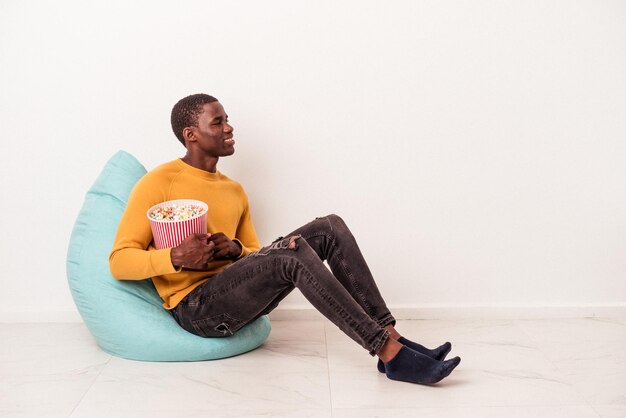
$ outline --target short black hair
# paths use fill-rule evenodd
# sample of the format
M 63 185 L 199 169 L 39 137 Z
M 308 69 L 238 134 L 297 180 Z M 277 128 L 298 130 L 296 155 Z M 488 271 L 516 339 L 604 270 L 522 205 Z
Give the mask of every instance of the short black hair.
M 205 94 L 192 94 L 178 101 L 174 106 L 171 113 L 171 125 L 174 133 L 180 142 L 186 147 L 183 135 L 184 128 L 193 126 L 197 126 L 198 118 L 199 114 L 202 113 L 202 109 L 205 104 L 218 101 L 215 97 Z

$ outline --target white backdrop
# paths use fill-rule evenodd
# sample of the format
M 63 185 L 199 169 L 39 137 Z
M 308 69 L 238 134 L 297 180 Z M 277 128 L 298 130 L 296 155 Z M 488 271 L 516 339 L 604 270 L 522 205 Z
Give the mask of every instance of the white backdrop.
M 490 306 L 622 306 L 626 305 L 626 2 L 620 1 L 327 1 L 189 1 L 185 2 L 65 1 L 0 1 L 0 99 L 2 194 L 1 289 L 0 319 L 47 317 L 75 312 L 65 277 L 65 257 L 72 226 L 86 192 L 109 157 L 120 148 L 134 154 L 148 169 L 185 154 L 168 126 L 171 107 L 180 97 L 200 91 L 215 95 L 223 103 L 235 128 L 236 154 L 220 161 L 218 168 L 243 184 L 249 194 L 258 233 L 264 244 L 318 216 L 337 212 L 351 226 L 390 306 L 410 308 Z M 281 308 L 308 306 L 300 294 L 289 296 Z

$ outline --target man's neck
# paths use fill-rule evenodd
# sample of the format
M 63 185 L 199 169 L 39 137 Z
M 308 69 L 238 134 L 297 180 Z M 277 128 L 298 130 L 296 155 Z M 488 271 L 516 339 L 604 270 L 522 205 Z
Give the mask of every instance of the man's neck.
M 217 164 L 219 157 L 190 155 L 188 152 L 182 159 L 186 163 L 194 167 L 208 172 L 215 173 Z

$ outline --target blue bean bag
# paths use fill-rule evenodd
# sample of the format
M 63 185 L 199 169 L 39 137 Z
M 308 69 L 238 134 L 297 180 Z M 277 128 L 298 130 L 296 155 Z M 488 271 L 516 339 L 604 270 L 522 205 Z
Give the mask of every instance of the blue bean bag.
M 150 279 L 139 281 L 119 281 L 113 278 L 109 269 L 108 256 L 114 240 L 119 221 L 123 213 L 132 187 L 147 171 L 132 155 L 120 150 L 108 162 L 88 193 L 72 232 L 67 259 L 67 276 L 72 295 L 83 320 L 101 348 L 107 353 L 128 359 L 151 361 L 196 361 L 229 357 L 249 351 L 261 345 L 269 335 L 271 328 L 269 319 L 265 316 L 246 326 L 233 336 L 222 338 L 203 338 L 187 332 L 178 325 L 168 311 L 162 307 L 162 302 Z

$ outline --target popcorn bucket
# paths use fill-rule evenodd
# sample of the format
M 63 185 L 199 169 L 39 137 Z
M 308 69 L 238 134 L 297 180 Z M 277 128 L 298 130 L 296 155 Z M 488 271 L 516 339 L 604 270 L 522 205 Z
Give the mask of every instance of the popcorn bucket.
M 160 249 L 176 247 L 187 237 L 192 234 L 199 233 L 207 233 L 207 219 L 208 205 L 201 201 L 189 199 L 179 199 L 160 203 L 150 208 L 147 212 L 147 216 L 150 222 L 156 249 Z

